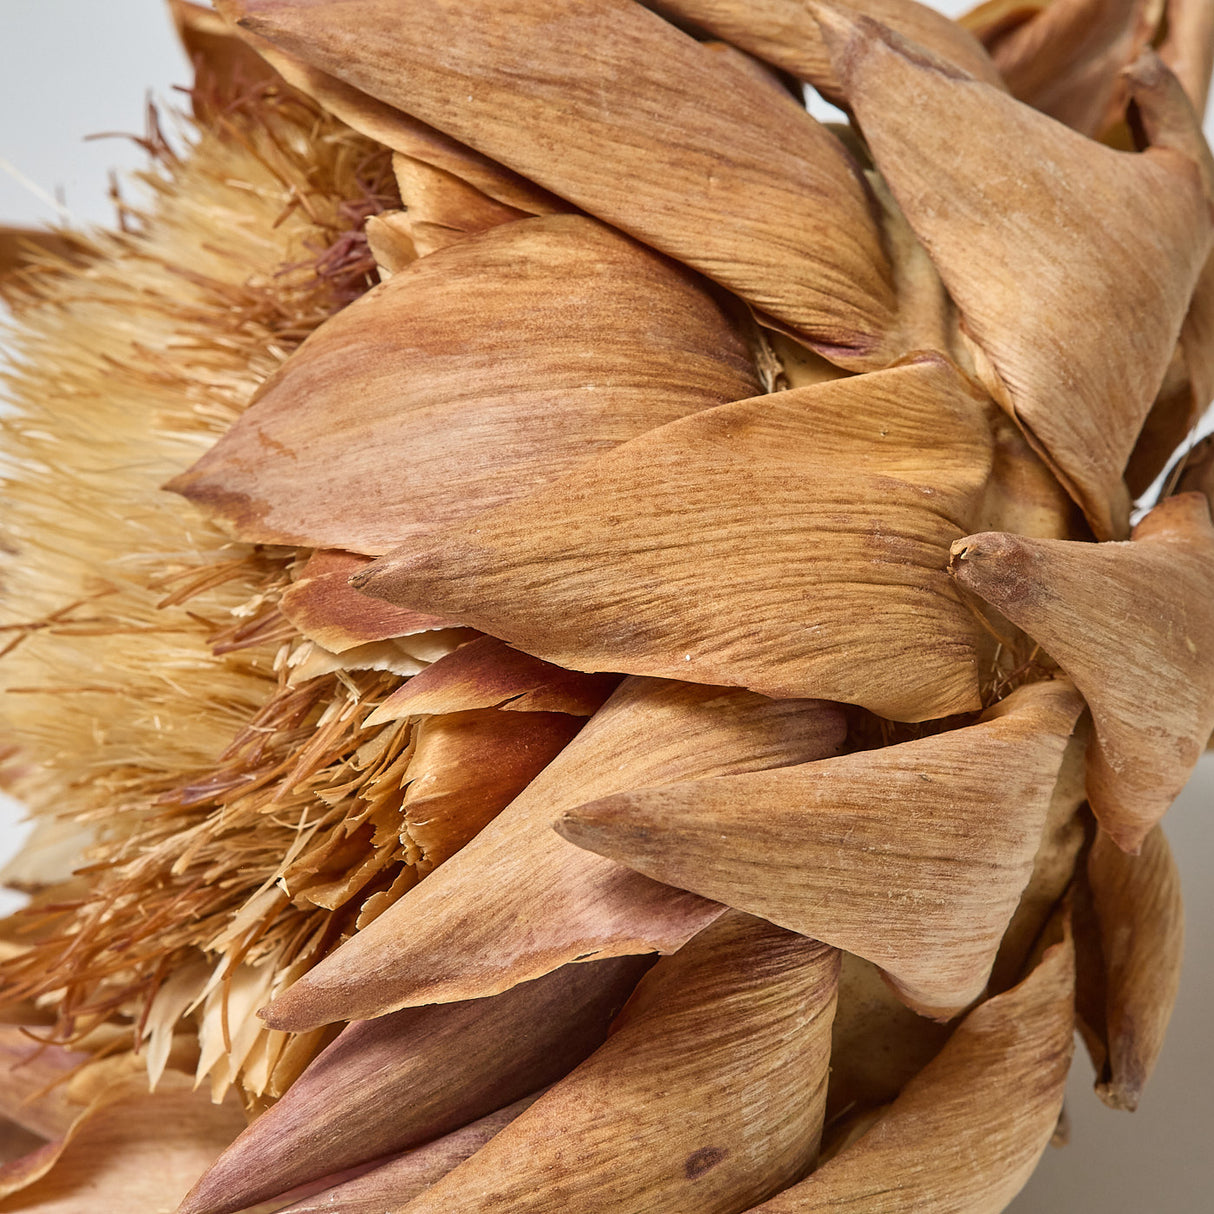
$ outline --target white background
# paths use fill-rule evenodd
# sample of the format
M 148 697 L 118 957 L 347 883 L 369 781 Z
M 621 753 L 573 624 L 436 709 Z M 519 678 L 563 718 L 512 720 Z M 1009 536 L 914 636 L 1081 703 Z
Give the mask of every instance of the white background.
M 143 108 L 149 92 L 171 105 L 181 100 L 171 87 L 188 79 L 187 68 L 160 0 L 0 0 L 0 159 L 28 181 L 23 185 L 0 165 L 0 222 L 44 223 L 67 217 L 78 223 L 105 223 L 111 214 L 106 195 L 108 170 L 138 168 L 142 154 L 126 141 L 114 139 L 85 143 L 84 136 L 107 131 L 143 132 Z M 1214 765 L 1209 758 L 1168 817 L 1167 828 L 1183 874 L 1188 914 L 1186 961 L 1180 998 L 1161 1063 L 1136 1115 L 1109 1112 L 1092 1096 L 1090 1067 L 1079 1049 L 1067 1103 L 1073 1123 L 1071 1147 L 1048 1152 L 1033 1180 L 1011 1209 L 1018 1214 L 1201 1214 L 1214 1208 L 1214 1053 L 1210 1033 L 1214 1015 L 1214 881 Z M 0 805 L 0 853 L 15 848 L 21 834 L 16 807 Z

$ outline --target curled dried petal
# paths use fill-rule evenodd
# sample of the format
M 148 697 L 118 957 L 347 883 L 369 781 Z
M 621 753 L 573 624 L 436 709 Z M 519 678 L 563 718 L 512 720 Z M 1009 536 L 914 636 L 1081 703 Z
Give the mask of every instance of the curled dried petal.
M 832 101 L 840 96 L 839 85 L 819 30 L 804 0 L 657 0 L 653 7 L 691 21 L 807 82 Z M 910 0 L 863 0 L 854 7 L 926 47 L 968 73 L 996 87 L 1005 88 L 1002 77 L 977 39 L 967 30 L 930 7 Z
M 313 66 L 442 130 L 610 223 L 704 273 L 800 333 L 819 350 L 846 366 L 879 367 L 904 351 L 887 348 L 897 304 L 866 189 L 841 143 L 793 101 L 630 0 L 585 0 L 575 5 L 549 0 L 435 0 L 402 4 L 397 0 L 348 0 L 337 7 L 292 0 L 240 0 L 241 24 Z
M 1014 96 L 1085 135 L 1096 136 L 1120 116 L 1119 108 L 1124 108 L 1125 92 L 1118 75 L 1149 42 L 1153 32 L 1153 6 L 1144 0 L 1056 0 L 1042 5 L 1019 25 L 992 39 L 991 56 Z
M 527 212 L 498 202 L 457 176 L 416 158 L 397 153 L 393 158 L 393 167 L 402 199 L 406 205 L 404 216 L 412 245 L 418 256 L 424 256 L 474 233 L 525 217 Z
M 1071 678 L 1091 707 L 1096 734 L 1088 751 L 1087 790 L 1094 814 L 1120 847 L 1134 852 L 1185 784 L 1214 727 L 1214 532 L 1206 499 L 1197 493 L 1166 499 L 1139 523 L 1132 542 L 1094 544 L 989 533 L 968 537 L 954 545 L 953 572 L 960 583 L 986 600 L 1038 642 Z
M 371 726 L 412 715 L 461 712 L 474 709 L 497 708 L 508 711 L 568 713 L 577 716 L 592 716 L 615 688 L 619 677 L 612 675 L 589 675 L 560 668 L 520 652 L 491 637 L 480 637 L 440 659 L 389 696 L 365 723 Z
M 868 18 L 846 19 L 834 10 L 820 9 L 818 14 L 845 90 L 880 171 L 939 269 L 979 354 L 988 388 L 1013 415 L 1085 513 L 1101 539 L 1126 533 L 1130 500 L 1121 475 L 1163 379 L 1212 235 L 1210 211 L 1197 164 L 1169 146 L 1131 155 L 1103 147 L 945 64 Z M 958 128 L 954 115 L 964 112 L 968 120 Z
M 550 216 L 506 224 L 419 259 L 326 322 L 260 390 L 252 405 L 206 456 L 168 485 L 232 527 L 244 540 L 380 553 L 407 539 L 516 497 L 601 451 L 669 420 L 755 392 L 757 384 L 745 343 L 699 278 L 584 216 Z
M 1214 8 L 1204 0 L 1166 0 L 1162 39 L 1159 44 L 1160 55 L 1181 82 L 1199 117 L 1204 116 L 1209 92 L 1212 66 L 1214 62 Z
M 284 592 L 280 600 L 281 612 L 301 634 L 333 653 L 341 653 L 372 642 L 453 628 L 455 623 L 434 616 L 402 609 L 358 593 L 349 586 L 349 578 L 369 564 L 369 557 L 337 550 L 318 550 L 309 558 L 297 578 Z
M 1074 950 L 1069 935 L 1049 949 L 1031 975 L 1013 989 L 982 1004 L 967 1016 L 942 1051 L 908 1086 L 868 1132 L 802 1182 L 755 1209 L 752 1214 L 901 1214 L 914 1209 L 940 1214 L 998 1214 L 1028 1179 L 1058 1124 L 1073 1047 L 1074 1019 Z M 948 1143 L 948 1150 L 924 1151 L 928 1143 Z
M 1083 705 L 1068 683 L 1059 681 L 1022 686 L 975 725 L 898 745 L 771 770 L 625 792 L 565 812 L 556 825 L 563 837 L 662 881 L 764 917 L 783 926 L 846 949 L 881 966 L 910 1006 L 947 1019 L 981 994 L 1006 928 L 1031 872 L 1068 738 Z
M 658 884 L 566 842 L 550 829 L 551 820 L 563 809 L 613 792 L 722 773 L 778 767 L 836 753 L 847 730 L 839 707 L 814 701 L 777 701 L 736 690 L 630 678 L 532 785 L 466 847 L 274 1001 L 266 1015 L 276 1027 L 303 1027 L 342 1018 L 377 1015 L 402 1006 L 490 995 L 574 961 L 621 954 L 675 951 L 723 912 L 719 905 Z
M 813 697 L 859 704 L 892 719 L 915 721 L 978 708 L 977 629 L 971 612 L 948 584 L 945 550 L 979 508 L 991 458 L 989 403 L 942 357 L 928 357 L 896 368 L 722 406 L 662 427 L 587 462 L 576 472 L 510 505 L 402 548 L 355 577 L 360 589 L 398 604 L 451 615 L 563 667 L 607 670 L 745 687 L 769 696 Z
M 644 979 L 604 1045 L 470 1159 L 409 1205 L 410 1214 L 495 1214 L 506 1209 L 521 1214 L 611 1214 L 625 1210 L 659 1214 L 732 1214 L 795 1179 L 813 1162 L 821 1130 L 839 957 L 833 949 L 732 912 L 674 956 L 662 959 Z M 628 1157 L 620 1159 L 620 1127 L 626 1127 Z
M 1163 831 L 1157 826 L 1147 836 L 1137 857 L 1124 854 L 1105 833 L 1099 831 L 1087 859 L 1086 874 L 1095 929 L 1090 939 L 1077 932 L 1079 955 L 1079 1017 L 1097 1072 L 1096 1091 L 1110 1107 L 1134 1111 L 1157 1060 L 1178 991 L 1184 936 L 1179 874 Z
M 569 208 L 563 201 L 518 174 L 415 117 L 382 102 L 253 32 L 238 20 L 244 7 L 236 0 L 217 0 L 216 7 L 241 39 L 294 88 L 309 97 L 349 127 L 400 154 L 409 156 L 449 173 L 501 203 L 536 215 L 562 212 Z
M 537 1099 L 540 1093 L 536 1093 L 413 1150 L 391 1157 L 357 1176 L 334 1184 L 312 1195 L 294 1202 L 280 1214 L 382 1214 L 394 1204 L 398 1206 L 421 1193 L 475 1153 Z
M 558 755 L 583 725 L 582 718 L 562 712 L 505 713 L 491 708 L 437 714 L 425 717 L 414 729 L 414 749 L 408 770 L 409 781 L 401 807 L 404 818 L 404 832 L 412 845 L 407 857 L 424 876 L 455 854 L 506 806 Z
M 412 1009 L 349 1026 L 310 1066 L 281 1099 L 240 1135 L 198 1182 L 179 1214 L 227 1214 L 337 1171 L 429 1141 L 508 1104 L 563 1075 L 603 1041 L 611 1021 L 635 985 L 646 962 L 630 958 L 563 970 L 492 999 Z

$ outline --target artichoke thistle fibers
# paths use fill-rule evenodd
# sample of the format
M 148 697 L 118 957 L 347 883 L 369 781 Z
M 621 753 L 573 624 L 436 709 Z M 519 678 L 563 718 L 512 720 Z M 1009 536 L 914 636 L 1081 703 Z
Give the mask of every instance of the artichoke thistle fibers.
M 1214 731 L 1214 533 L 1208 451 L 1174 460 L 1214 392 L 1214 163 L 1200 131 L 1214 34 L 1205 4 L 987 3 L 956 24 L 909 0 L 222 0 L 216 12 L 174 0 L 173 13 L 196 68 L 189 152 L 151 137 L 150 204 L 111 235 L 5 233 L 3 266 L 15 340 L 5 430 L 3 774 L 40 823 L 7 875 L 32 901 L 0 928 L 4 1210 L 348 1211 L 706 1214 L 1003 1210 L 1057 1130 L 1076 1027 L 1107 1103 L 1132 1110 L 1157 1058 L 1176 987 L 1181 927 L 1176 871 L 1158 823 Z M 842 107 L 850 121 L 823 126 L 803 109 L 804 83 Z M 1131 525 L 1131 504 L 1172 469 Z

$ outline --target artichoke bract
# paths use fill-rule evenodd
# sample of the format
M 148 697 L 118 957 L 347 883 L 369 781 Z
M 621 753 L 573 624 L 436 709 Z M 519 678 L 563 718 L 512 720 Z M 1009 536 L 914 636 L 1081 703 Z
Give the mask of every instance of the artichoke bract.
M 0 925 L 0 1112 L 6 1120 L 5 1210 L 497 1214 L 707 1214 L 1004 1210 L 1056 1137 L 1076 1030 L 1110 1106 L 1133 1110 L 1158 1056 L 1177 987 L 1182 929 L 1178 875 L 1159 822 L 1214 732 L 1214 540 L 1208 446 L 1188 451 L 1214 385 L 1214 163 L 1201 132 L 1214 32 L 1201 6 L 1180 0 L 1149 21 L 1137 5 L 988 3 L 956 24 L 910 0 L 219 0 L 216 11 L 170 0 L 195 76 L 187 148 L 149 131 L 148 200 L 111 233 L 0 231 L 0 285 L 11 314 L 4 454 L 1 776 L 38 823 L 4 876 L 30 903 Z M 814 90 L 844 111 L 827 125 L 805 108 Z

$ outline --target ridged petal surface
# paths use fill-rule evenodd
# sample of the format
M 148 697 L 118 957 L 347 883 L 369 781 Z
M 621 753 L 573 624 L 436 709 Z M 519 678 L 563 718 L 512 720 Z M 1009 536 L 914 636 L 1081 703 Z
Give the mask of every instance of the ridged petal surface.
M 868 1133 L 805 1180 L 752 1211 L 757 1214 L 1000 1214 L 1027 1180 L 1056 1128 L 1073 1048 L 1074 952 L 1069 938 L 1049 949 L 1032 974 L 1016 987 L 971 1011 L 941 1052 L 914 1080 Z
M 491 995 L 569 962 L 595 956 L 674 951 L 721 914 L 723 907 L 655 882 L 565 842 L 550 827 L 562 809 L 621 790 L 804 762 L 838 752 L 846 726 L 837 706 L 815 702 L 770 700 L 745 692 L 656 680 L 628 679 L 559 757 L 501 814 L 467 846 L 273 1002 L 267 1016 L 276 1027 L 303 1027 L 351 1017 L 378 1015 L 402 1006 Z
M 829 98 L 839 96 L 839 85 L 819 29 L 805 0 L 655 0 L 651 7 L 690 21 L 809 83 Z M 984 48 L 970 32 L 936 10 L 912 0 L 861 0 L 853 5 L 835 5 L 863 12 L 929 49 L 971 75 L 999 88 L 1005 88 L 1003 80 Z
M 242 24 L 325 72 L 432 125 L 625 231 L 699 270 L 791 327 L 843 366 L 878 367 L 904 351 L 888 348 L 897 306 L 868 193 L 842 145 L 792 100 L 629 0 L 338 0 L 241 0 Z
M 502 503 L 560 475 L 597 452 L 681 416 L 755 393 L 758 386 L 744 342 L 701 279 L 585 216 L 548 216 L 507 224 L 420 259 L 327 321 L 261 389 L 251 406 L 206 456 L 168 485 L 226 523 L 242 540 L 381 553 L 409 538 Z
M 1098 145 L 985 84 L 973 81 L 867 18 L 848 20 L 825 8 L 819 15 L 848 99 L 875 159 L 912 227 L 928 250 L 961 313 L 964 327 L 988 362 L 987 384 L 1015 416 L 1072 494 L 1100 538 L 1123 537 L 1128 527 L 1129 499 L 1121 475 L 1164 376 L 1211 240 L 1210 212 L 1196 165 L 1168 147 L 1131 155 Z
M 393 692 L 367 721 L 369 726 L 408 716 L 496 708 L 506 711 L 564 713 L 588 717 L 598 710 L 619 681 L 614 675 L 590 675 L 563 669 L 515 650 L 493 637 L 480 637 L 441 658 Z M 380 602 L 362 595 L 368 603 Z
M 455 626 L 453 622 L 422 613 L 402 609 L 358 593 L 349 586 L 349 578 L 369 563 L 369 558 L 341 550 L 318 550 L 308 559 L 298 577 L 283 593 L 280 602 L 281 612 L 303 636 L 338 654 L 368 643 L 425 632 L 444 630 Z
M 1085 135 L 1096 137 L 1121 115 L 1115 113 L 1115 99 L 1125 102 L 1125 88 L 1118 75 L 1150 41 L 1154 32 L 1150 9 L 1155 8 L 1145 0 L 1051 0 L 1008 33 L 994 38 L 990 54 L 1014 96 Z M 885 21 L 877 11 L 868 14 Z
M 1098 833 L 1087 859 L 1086 876 L 1094 922 L 1093 938 L 1087 942 L 1077 933 L 1079 960 L 1078 1008 L 1082 1030 L 1097 1070 L 1096 1091 L 1110 1107 L 1134 1111 L 1160 1053 L 1179 987 L 1184 931 L 1179 873 L 1162 829 L 1156 826 L 1145 838 L 1140 855 L 1128 856 L 1103 832 Z M 1088 956 L 1083 944 L 1090 943 L 1092 955 Z
M 1088 753 L 1087 790 L 1092 809 L 1105 830 L 1126 850 L 1136 850 L 1185 784 L 1214 728 L 1214 529 L 1204 495 L 1186 494 L 1164 500 L 1136 527 L 1133 541 L 1101 544 L 1026 538 L 998 532 L 972 536 L 954 545 L 953 569 L 958 582 L 990 603 L 1038 642 L 1070 677 L 1091 707 L 1096 734 Z
M 356 577 L 358 588 L 403 606 L 453 616 L 558 665 L 738 686 L 776 697 L 811 697 L 854 703 L 896 720 L 922 720 L 977 708 L 976 622 L 947 579 L 945 550 L 979 506 L 993 447 L 985 402 L 944 359 L 928 358 L 890 370 L 742 401 L 675 422 L 585 463 L 577 472 L 517 502 L 398 550 Z
M 1083 703 L 1068 682 L 1026 685 L 1009 696 L 976 725 L 901 744 L 801 765 L 619 794 L 566 812 L 557 825 L 564 837 L 654 878 L 737 907 L 880 964 L 910 1005 L 943 1018 L 961 1010 L 981 993 L 1005 930 L 1029 878 L 1064 752 Z
M 309 97 L 348 126 L 400 154 L 409 156 L 449 173 L 501 203 L 536 215 L 568 210 L 568 205 L 532 182 L 423 121 L 365 93 L 248 30 L 234 25 L 244 8 L 238 0 L 217 0 L 216 7 L 232 23 L 229 27 L 291 86 Z
M 409 1214 L 673 1214 L 734 1214 L 802 1174 L 814 1158 L 821 1129 L 838 970 L 837 952 L 745 916 L 730 914 L 672 957 L 662 959 L 644 980 L 604 1045 L 461 1166 L 403 1209 Z
M 348 1026 L 275 1104 L 238 1137 L 195 1186 L 179 1214 L 225 1214 L 282 1194 L 301 1184 L 449 1133 L 559 1078 L 596 1048 L 645 967 L 644 960 L 628 958 L 563 970 L 492 999 L 414 1009 Z
M 330 1187 L 292 1203 L 280 1214 L 380 1214 L 420 1194 L 476 1152 L 539 1097 L 536 1093 L 413 1150 L 391 1157 L 359 1175 L 336 1183 Z
M 546 765 L 554 759 L 584 724 L 583 718 L 562 712 L 508 713 L 489 708 L 430 715 L 418 722 L 413 731 L 413 751 L 407 771 L 409 780 L 401 807 L 406 835 L 417 851 L 408 855 L 423 876 L 451 857 L 521 793 Z

